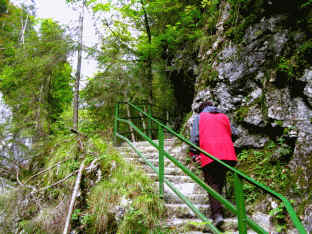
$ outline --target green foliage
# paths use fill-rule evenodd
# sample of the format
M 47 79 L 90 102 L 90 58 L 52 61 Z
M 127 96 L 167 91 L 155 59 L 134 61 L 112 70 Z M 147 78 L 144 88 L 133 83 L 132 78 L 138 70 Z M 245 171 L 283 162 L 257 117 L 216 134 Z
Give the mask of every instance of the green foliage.
M 303 67 L 311 65 L 311 61 L 310 59 L 312 55 L 312 39 L 305 41 L 298 49 L 296 52 L 297 60 L 298 61 L 297 64 L 301 66 L 299 67 Z
M 0 0 L 0 17 L 1 15 L 1 14 L 5 13 L 7 10 L 8 5 L 7 0 Z
M 9 15 L 3 19 L 3 24 L 7 27 L 4 34 L 0 33 L 0 42 L 4 41 L 2 50 L 0 56 L 1 63 L 0 68 L 0 90 L 4 95 L 6 102 L 12 109 L 13 113 L 13 122 L 18 122 L 18 128 L 12 130 L 18 133 L 26 130 L 29 134 L 42 137 L 47 135 L 50 130 L 50 124 L 56 120 L 65 107 L 71 103 L 72 96 L 71 79 L 71 68 L 66 60 L 70 49 L 70 45 L 63 29 L 56 23 L 51 20 L 44 20 L 40 21 L 40 34 L 34 30 L 35 21 L 31 16 L 29 26 L 25 31 L 24 43 L 18 40 L 18 35 L 15 34 L 17 30 L 13 28 L 21 28 L 19 16 L 26 17 L 27 13 L 11 6 L 9 11 Z
M 249 106 L 241 106 L 236 112 L 235 110 L 234 116 L 235 120 L 239 122 L 242 122 L 247 115 L 250 108 Z
M 276 67 L 277 73 L 280 76 L 285 77 L 289 79 L 288 81 L 292 81 L 290 80 L 298 77 L 301 77 L 304 71 L 304 68 L 307 67 L 311 66 L 311 62 L 310 58 L 312 55 L 312 41 L 311 39 L 304 42 L 294 51 L 293 52 L 291 56 L 282 56 L 278 59 Z
M 213 5 L 217 5 L 219 2 L 219 0 L 202 0 L 201 5 L 203 8 L 208 7 L 209 8 Z
M 238 158 L 239 162 L 238 169 L 251 176 L 256 180 L 283 194 L 292 186 L 291 181 L 291 173 L 290 169 L 287 165 L 287 160 L 283 160 L 282 158 L 289 155 L 291 153 L 289 144 L 287 145 L 284 138 L 280 136 L 276 142 L 272 141 L 268 142 L 264 148 L 265 149 L 246 149 L 238 154 Z M 262 191 L 258 189 L 254 186 L 248 183 L 244 183 L 244 192 L 249 196 L 245 198 L 248 205 L 253 204 L 261 199 L 264 195 Z M 273 154 L 278 154 L 281 160 L 277 160 L 272 157 Z M 230 185 L 233 181 L 233 178 L 230 176 L 229 181 Z
M 111 4 L 111 7 L 119 11 L 124 18 L 122 24 L 118 18 L 110 26 L 107 35 L 112 34 L 104 39 L 105 47 L 104 54 L 110 53 L 112 56 L 101 56 L 101 63 L 106 64 L 117 60 L 119 63 L 119 54 L 123 55 L 122 58 L 129 56 L 131 58 L 135 57 L 137 60 L 134 65 L 138 68 L 136 72 L 137 77 L 141 79 L 140 84 L 145 92 L 139 94 L 145 97 L 142 99 L 148 99 L 148 92 L 151 88 L 155 99 L 154 104 L 162 106 L 164 97 L 169 97 L 172 101 L 173 92 L 175 88 L 170 84 L 168 71 L 187 69 L 188 65 L 183 55 L 172 67 L 170 60 L 178 53 L 186 54 L 193 57 L 194 51 L 185 48 L 187 47 L 191 48 L 191 44 L 203 35 L 203 31 L 199 27 L 201 23 L 201 8 L 197 1 L 192 2 L 161 0 L 154 0 L 147 3 L 135 0 L 137 1 L 122 1 L 118 4 Z M 149 80 L 148 76 L 147 67 L 147 63 L 152 63 L 152 69 L 153 81 Z M 150 36 L 146 26 L 145 17 L 146 15 L 150 28 Z M 111 37 L 118 46 L 111 47 Z M 135 89 L 135 86 L 130 85 L 129 90 Z M 127 75 L 123 75 L 122 80 L 127 79 Z M 100 11 L 100 4 L 95 10 Z M 164 89 L 163 87 L 169 87 L 173 89 Z M 127 73 L 129 73 L 129 69 L 125 69 Z M 128 94 L 130 101 L 132 97 Z M 122 66 L 126 66 L 123 62 Z M 151 41 L 148 37 L 151 36 Z
M 307 0 L 303 3 L 302 3 L 301 7 L 304 8 L 308 7 L 312 5 L 312 0 Z
M 43 169 L 48 169 L 45 173 L 43 177 L 36 177 L 31 180 L 31 185 L 43 187 L 50 186 L 56 182 L 61 180 L 74 171 L 78 169 L 81 160 L 76 158 L 77 152 L 77 140 L 83 142 L 85 153 L 84 158 L 88 166 L 96 158 L 98 159 L 97 163 L 101 172 L 100 181 L 88 192 L 85 206 L 80 205 L 74 209 L 72 216 L 73 225 L 78 225 L 82 232 L 87 233 L 101 233 L 105 232 L 109 233 L 113 231 L 116 233 L 170 233 L 163 229 L 159 225 L 159 220 L 164 214 L 164 206 L 153 186 L 153 182 L 145 175 L 143 171 L 137 169 L 134 165 L 126 163 L 114 148 L 104 142 L 100 137 L 95 135 L 87 139 L 85 138 L 78 140 L 76 135 L 69 133 L 58 128 L 54 128 L 57 135 L 50 139 L 49 153 L 46 158 Z M 20 216 L 19 228 L 27 233 L 60 233 L 64 224 L 70 198 L 74 182 L 74 176 L 61 183 L 53 186 L 43 192 L 36 203 L 29 202 L 27 208 L 19 211 Z M 12 220 L 8 218 L 6 223 L 7 227 L 1 226 L 2 230 L 11 230 L 15 215 L 14 207 L 20 202 L 24 200 L 24 194 L 30 194 L 26 191 L 22 193 L 17 191 L 12 194 L 6 194 L 0 197 L 0 206 L 3 211 L 4 207 L 6 212 L 12 213 Z M 112 210 L 121 203 L 125 211 L 123 218 L 120 222 L 117 226 Z M 92 180 L 92 176 L 86 174 L 83 183 L 87 183 L 86 186 L 90 186 L 88 181 Z M 4 206 L 10 199 L 11 206 Z M 42 208 L 39 213 L 38 207 L 39 203 Z
M 163 213 L 164 209 L 162 202 L 158 198 L 157 193 L 152 187 L 152 182 L 142 171 L 137 169 L 133 165 L 125 163 L 116 152 L 108 148 L 108 154 L 101 156 L 101 167 L 105 172 L 103 181 L 96 185 L 91 191 L 88 198 L 88 203 L 89 209 L 88 214 L 94 216 L 94 223 L 88 227 L 88 233 L 116 232 L 117 233 L 146 233 L 156 228 L 160 218 Z M 120 202 L 122 207 L 126 212 L 124 218 L 120 222 L 118 226 L 111 213 Z
M 79 218 L 81 215 L 81 210 L 79 209 L 74 209 L 72 215 L 72 217 L 71 217 L 73 221 L 75 221 L 79 220 Z
M 94 12 L 103 11 L 109 11 L 111 8 L 111 4 L 109 3 L 104 3 L 106 4 L 100 3 L 98 3 L 94 6 L 93 7 Z
M 49 171 L 48 173 L 44 175 L 43 180 L 44 178 L 44 184 L 47 185 L 52 184 L 57 181 L 60 180 L 79 168 L 79 162 L 75 160 L 75 156 L 77 153 L 77 148 L 75 143 L 76 141 L 76 136 L 71 134 L 66 136 L 58 137 L 50 141 L 51 146 L 55 146 L 50 151 L 50 157 L 46 159 L 46 164 L 45 162 L 46 169 L 54 165 L 59 162 L 60 162 L 59 166 L 55 167 L 54 169 Z M 70 185 L 73 185 L 74 180 L 69 179 L 67 183 L 64 188 L 69 187 L 70 189 Z M 69 159 L 66 161 L 64 160 Z
M 277 66 L 277 71 L 279 72 L 286 73 L 286 74 L 289 78 L 293 78 L 295 75 L 293 64 L 292 65 L 291 60 L 287 60 L 285 57 L 281 57 L 280 60 L 280 61 Z
M 286 231 L 287 229 L 287 222 L 286 224 L 285 219 L 287 216 L 287 212 L 284 204 L 282 203 L 281 202 L 278 206 L 270 211 L 269 215 L 274 217 L 274 221 L 276 226 L 276 231 L 279 232 Z
M 214 86 L 214 84 L 217 80 L 218 76 L 218 72 L 214 69 L 211 63 L 212 63 L 211 61 L 207 60 L 202 64 L 201 71 L 199 77 L 201 82 L 198 82 L 197 84 L 197 88 L 200 90 L 205 89 L 205 87 L 212 86 Z

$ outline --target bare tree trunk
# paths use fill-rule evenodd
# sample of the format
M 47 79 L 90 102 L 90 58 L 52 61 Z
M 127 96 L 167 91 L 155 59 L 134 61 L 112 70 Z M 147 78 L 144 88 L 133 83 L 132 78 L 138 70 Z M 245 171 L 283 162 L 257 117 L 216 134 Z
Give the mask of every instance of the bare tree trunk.
M 141 118 L 142 124 L 144 131 L 144 133 L 148 132 L 146 130 L 146 125 L 144 117 L 142 113 L 143 112 L 139 112 L 139 114 Z
M 29 18 L 29 16 L 27 13 L 26 19 L 24 24 L 23 15 L 21 21 L 22 26 L 20 38 L 20 42 L 23 46 L 24 44 L 24 37 L 28 22 Z
M 151 104 L 153 100 L 152 80 L 153 82 L 152 65 L 152 58 L 150 50 L 148 52 L 147 62 L 146 60 L 147 72 L 147 78 L 149 90 L 149 95 L 148 100 Z M 148 38 L 148 42 L 151 47 L 152 38 L 149 22 L 146 10 L 145 9 L 143 0 L 141 0 L 142 9 L 144 13 L 144 20 L 145 28 Z
M 79 19 L 80 27 L 79 43 L 78 52 L 78 56 L 77 67 L 76 76 L 74 93 L 73 108 L 73 129 L 78 130 L 78 124 L 79 100 L 79 90 L 81 74 L 82 53 L 83 39 L 83 30 L 84 14 L 85 0 L 83 0 L 82 7 Z
M 72 195 L 71 201 L 68 212 L 64 228 L 63 234 L 68 234 L 70 230 L 70 222 L 74 206 L 77 196 L 80 186 L 80 184 L 82 176 L 83 171 L 85 167 L 85 161 L 84 159 L 82 163 L 81 163 L 77 178 L 75 184 L 75 186 Z

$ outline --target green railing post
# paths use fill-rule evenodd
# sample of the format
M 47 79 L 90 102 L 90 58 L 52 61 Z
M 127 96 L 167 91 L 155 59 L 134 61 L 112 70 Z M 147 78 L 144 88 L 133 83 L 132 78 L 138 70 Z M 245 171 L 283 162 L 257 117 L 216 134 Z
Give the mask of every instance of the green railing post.
M 151 139 L 152 137 L 152 119 L 150 118 L 148 118 L 148 135 Z M 151 116 L 152 116 L 151 104 L 148 104 L 148 115 Z
M 247 232 L 247 218 L 246 213 L 244 200 L 244 196 L 243 187 L 240 179 L 238 174 L 236 172 L 234 175 L 235 200 L 238 213 L 237 215 L 238 219 L 238 225 L 239 233 L 242 234 L 246 234 Z
M 114 127 L 114 143 L 116 146 L 117 142 L 117 138 L 118 126 L 119 110 L 119 104 L 118 102 L 115 106 L 115 112 Z
M 159 193 L 161 198 L 165 197 L 164 196 L 164 132 L 163 128 L 159 125 L 158 126 L 158 133 L 159 151 L 159 174 L 158 172 L 159 180 Z

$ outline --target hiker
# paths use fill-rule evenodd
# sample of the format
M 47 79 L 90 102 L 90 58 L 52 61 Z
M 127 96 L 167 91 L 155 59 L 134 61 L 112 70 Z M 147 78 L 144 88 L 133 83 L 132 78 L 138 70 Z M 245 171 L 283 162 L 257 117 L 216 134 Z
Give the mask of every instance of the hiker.
M 198 112 L 199 114 L 195 116 L 191 132 L 191 142 L 198 146 L 205 151 L 215 157 L 232 166 L 235 166 L 237 159 L 232 140 L 232 133 L 230 123 L 228 117 L 217 108 L 213 106 L 211 102 L 205 102 L 200 105 Z M 202 169 L 205 182 L 218 193 L 222 194 L 222 189 L 225 184 L 226 173 L 228 169 L 217 162 L 201 153 L 191 146 L 190 151 L 193 161 L 198 163 Z M 224 222 L 223 213 L 223 209 L 219 201 L 209 194 L 210 207 L 211 211 L 211 217 L 217 227 L 218 227 Z

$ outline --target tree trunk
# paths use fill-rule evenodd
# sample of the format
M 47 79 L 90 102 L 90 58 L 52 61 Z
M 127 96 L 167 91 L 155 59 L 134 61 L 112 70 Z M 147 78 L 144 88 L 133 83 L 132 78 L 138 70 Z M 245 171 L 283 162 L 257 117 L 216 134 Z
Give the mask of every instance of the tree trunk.
M 149 95 L 148 100 L 151 104 L 153 100 L 152 80 L 153 82 L 152 65 L 152 58 L 150 49 L 149 49 L 146 63 L 147 69 L 147 78 L 149 90 Z M 144 13 L 144 21 L 146 33 L 147 33 L 149 46 L 151 47 L 152 37 L 149 22 L 146 10 L 145 9 L 143 0 L 141 0 L 142 9 Z
M 24 24 L 23 16 L 22 15 L 21 24 L 22 26 L 20 38 L 20 42 L 23 46 L 24 44 L 24 37 L 28 22 L 29 16 L 27 13 L 26 19 Z
M 77 178 L 75 184 L 75 186 L 73 191 L 71 200 L 68 212 L 64 229 L 63 234 L 68 234 L 70 230 L 70 222 L 74 206 L 80 186 L 82 175 L 83 172 L 85 168 L 85 164 L 86 160 L 82 160 L 84 161 L 81 163 Z
M 141 118 L 143 129 L 145 134 L 147 131 L 147 130 L 144 116 L 143 116 L 142 112 L 139 112 L 139 114 Z
M 85 0 L 84 0 L 82 4 L 82 8 L 79 19 L 80 27 L 79 43 L 78 52 L 78 56 L 77 67 L 75 85 L 74 91 L 73 110 L 73 129 L 78 130 L 78 122 L 79 114 L 78 116 L 79 104 L 79 90 L 81 74 L 82 53 L 83 39 L 83 30 L 84 14 Z

